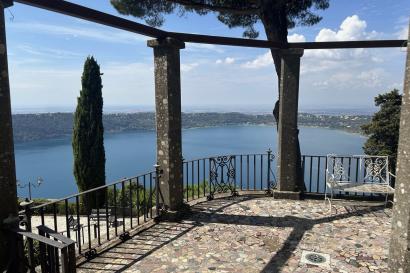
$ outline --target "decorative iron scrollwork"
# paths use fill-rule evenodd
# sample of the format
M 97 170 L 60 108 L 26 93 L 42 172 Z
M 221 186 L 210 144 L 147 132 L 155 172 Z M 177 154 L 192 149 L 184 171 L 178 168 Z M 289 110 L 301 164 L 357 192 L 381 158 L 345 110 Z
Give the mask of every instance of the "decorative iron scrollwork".
M 388 164 L 388 158 L 386 157 L 367 157 L 363 159 L 364 168 L 365 168 L 364 182 L 373 183 L 386 183 L 386 175 Z
M 270 148 L 267 152 L 268 171 L 267 178 L 267 188 L 265 191 L 266 196 L 272 197 L 273 195 L 273 190 L 276 189 L 277 185 L 276 177 L 272 168 L 272 163 L 275 158 L 276 157 L 272 154 L 272 150 Z
M 334 155 L 329 155 L 328 158 L 328 168 L 327 172 L 328 172 L 330 176 L 328 178 L 329 182 L 333 183 L 334 182 L 344 181 L 348 181 L 349 179 L 347 171 L 346 173 L 343 157 L 338 157 Z
M 219 156 L 217 157 L 210 158 L 210 183 L 211 189 L 210 193 L 207 198 L 209 200 L 213 199 L 215 193 L 225 193 L 230 191 L 232 196 L 238 196 L 235 185 L 236 179 L 235 156 Z

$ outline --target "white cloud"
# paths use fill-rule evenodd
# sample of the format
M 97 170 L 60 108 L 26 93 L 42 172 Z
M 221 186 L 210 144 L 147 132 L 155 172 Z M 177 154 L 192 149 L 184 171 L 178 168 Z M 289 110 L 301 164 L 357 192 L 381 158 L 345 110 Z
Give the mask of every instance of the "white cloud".
M 272 56 L 270 51 L 269 51 L 265 53 L 265 54 L 257 56 L 256 59 L 247 62 L 241 65 L 242 68 L 255 69 L 257 69 L 273 65 L 273 61 Z M 302 35 L 295 33 L 288 36 L 288 41 L 291 42 L 306 42 L 306 38 Z
M 273 60 L 270 51 L 268 51 L 268 52 L 262 55 L 257 56 L 257 58 L 251 61 L 249 61 L 241 65 L 241 67 L 246 68 L 253 69 L 257 69 L 265 67 L 271 65 L 273 65 Z
M 183 104 L 210 104 L 217 103 L 234 104 L 249 103 L 256 104 L 269 102 L 273 104 L 276 98 L 277 78 L 273 71 L 273 63 L 270 51 L 247 49 L 239 52 L 255 52 L 253 58 L 243 59 L 237 51 L 214 45 L 187 43 L 187 50 L 182 50 L 182 78 Z M 402 81 L 403 53 L 396 50 L 394 56 L 387 54 L 392 49 L 382 50 L 348 50 L 313 51 L 307 50 L 302 58 L 301 97 L 301 104 L 335 104 L 364 103 L 373 104 L 373 97 L 388 86 L 395 86 Z M 55 59 L 48 62 L 38 63 L 43 59 L 41 54 L 55 54 L 65 58 L 74 58 L 76 53 L 70 54 L 71 47 L 68 43 L 62 47 L 60 52 L 35 46 L 11 47 L 17 57 L 10 59 L 11 68 L 10 72 L 14 103 L 30 105 L 34 102 L 50 105 L 65 103 L 74 105 L 79 92 L 82 64 L 83 60 L 71 60 L 65 63 Z M 154 76 L 152 64 L 152 53 L 145 59 L 147 63 L 114 63 L 100 62 L 103 74 L 103 89 L 104 101 L 106 105 L 154 104 Z M 75 22 L 71 25 L 67 23 L 62 30 L 57 24 L 57 29 L 50 25 L 16 26 L 17 23 L 10 23 L 8 27 L 22 28 L 15 31 L 17 35 L 30 30 L 46 34 L 59 35 L 64 38 L 77 37 L 105 42 L 132 44 L 144 40 L 142 36 L 136 35 L 88 24 L 80 25 Z M 376 32 L 369 31 L 366 22 L 356 16 L 349 16 L 338 28 L 322 31 L 318 39 L 343 39 L 340 37 L 359 37 L 363 39 L 370 37 Z M 307 39 L 301 34 L 293 33 L 287 38 L 291 42 L 303 42 Z M 21 50 L 31 54 L 23 60 L 34 65 L 20 64 L 24 57 Z M 105 60 L 116 59 L 108 55 Z M 317 37 L 321 31 L 316 30 Z
M 373 39 L 380 35 L 375 31 L 366 32 L 367 25 L 366 21 L 362 20 L 357 15 L 353 15 L 347 17 L 341 24 L 338 30 L 332 30 L 327 28 L 321 29 L 315 38 L 315 42 L 340 41 L 347 41 L 360 40 Z M 367 51 L 363 49 L 348 50 L 328 49 L 321 49 L 319 50 L 312 50 L 306 51 L 305 56 L 309 57 L 310 56 L 317 58 L 322 58 L 343 59 L 345 58 L 366 55 Z
M 114 30 L 107 28 L 98 28 L 79 26 L 65 26 L 52 24 L 48 24 L 35 22 L 28 23 L 13 23 L 8 26 L 16 30 L 26 31 L 28 30 L 31 32 L 47 34 L 58 36 L 63 36 L 71 38 L 81 38 L 90 39 L 113 43 L 117 43 L 134 44 L 138 42 L 145 41 L 148 39 L 147 37 L 120 30 Z
M 186 50 L 189 51 L 197 52 L 204 51 L 211 51 L 219 53 L 223 53 L 225 51 L 220 47 L 222 46 L 218 46 L 210 44 L 189 43 L 186 43 Z
M 196 63 L 182 64 L 181 65 L 181 71 L 185 72 L 189 72 L 190 71 L 197 67 L 200 64 L 198 63 L 194 62 Z
M 335 83 L 338 81 L 347 81 L 346 74 L 354 74 L 370 64 L 376 65 L 384 62 L 385 60 L 384 55 L 377 55 L 377 50 L 358 49 L 332 49 L 306 50 L 302 61 L 301 74 L 316 73 L 325 71 L 329 72 L 334 70 L 332 76 L 342 73 L 344 75 L 339 77 L 341 78 L 333 77 L 331 82 Z M 375 31 L 367 32 L 367 25 L 366 21 L 362 20 L 357 15 L 353 15 L 347 17 L 341 24 L 338 30 L 333 30 L 325 28 L 320 30 L 315 39 L 316 42 L 335 41 L 362 40 L 372 39 L 379 34 Z M 370 77 L 370 75 L 362 75 L 362 77 Z M 340 72 L 346 69 L 349 71 Z
M 305 39 L 304 35 L 299 34 L 295 33 L 290 35 L 286 38 L 288 38 L 288 42 L 294 43 L 305 42 L 306 42 L 306 37 Z
M 365 39 L 374 38 L 378 33 L 374 31 L 370 32 L 366 32 L 367 25 L 366 21 L 360 19 L 358 15 L 353 15 L 347 17 L 341 24 L 339 29 L 335 31 L 327 28 L 322 29 L 318 34 L 315 39 L 316 42 L 333 41 L 340 41 L 361 40 Z
M 361 72 L 357 77 L 357 78 L 361 83 L 362 84 L 371 87 L 376 87 L 381 86 L 383 77 L 385 76 L 385 71 L 381 68 L 377 68 L 373 69 Z
M 403 39 L 407 40 L 408 38 L 409 26 L 407 25 L 403 25 L 400 29 L 400 30 L 395 33 L 396 38 L 399 39 Z
M 216 62 L 214 63 L 219 64 L 232 64 L 236 61 L 235 58 L 231 57 L 227 57 L 224 59 L 220 59 L 216 60 Z
M 231 64 L 235 62 L 235 59 L 230 57 L 226 57 L 228 58 L 225 58 L 225 63 L 227 64 Z
M 302 105 L 327 102 L 334 105 L 347 103 L 351 105 L 358 104 L 373 105 L 373 97 L 383 90 L 389 90 L 391 86 L 396 86 L 402 76 L 402 69 L 403 54 L 397 50 L 387 49 L 333 49 L 331 50 L 305 50 L 304 55 L 301 59 L 301 74 L 300 85 Z M 380 34 L 378 32 L 369 30 L 366 22 L 354 14 L 346 18 L 337 29 L 318 29 L 315 41 L 327 41 L 360 40 L 372 39 Z M 262 70 L 267 67 L 273 68 L 273 62 L 270 50 L 263 54 L 259 55 L 252 59 L 242 63 L 240 67 L 248 69 L 244 73 L 250 73 L 252 68 L 259 73 L 272 75 L 272 70 Z M 294 42 L 302 42 L 306 40 L 304 36 L 299 34 L 292 34 L 287 40 Z

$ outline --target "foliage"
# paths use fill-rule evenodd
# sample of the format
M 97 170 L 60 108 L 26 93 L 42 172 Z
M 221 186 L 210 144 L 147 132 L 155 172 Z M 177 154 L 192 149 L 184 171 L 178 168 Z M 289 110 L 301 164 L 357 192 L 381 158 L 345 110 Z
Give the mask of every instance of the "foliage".
M 74 175 L 80 192 L 100 186 L 105 185 L 105 167 L 104 132 L 102 117 L 103 106 L 102 89 L 100 68 L 93 57 L 88 57 L 85 62 L 84 69 L 81 81 L 82 83 L 82 88 L 74 117 L 74 124 L 72 144 L 74 157 Z M 96 193 L 88 196 L 82 200 L 88 210 L 92 208 L 98 207 L 105 202 L 105 195 Z
M 40 249 L 39 241 L 35 240 L 33 240 L 33 258 L 32 265 L 35 267 L 39 266 L 41 262 Z M 24 255 L 27 262 L 28 265 L 29 257 L 29 246 L 28 241 L 26 238 L 24 241 Z
M 363 132 L 370 137 L 369 138 L 364 145 L 363 149 L 366 154 L 373 155 L 386 155 L 390 157 L 390 165 L 394 170 L 397 157 L 397 153 L 400 121 L 400 112 L 402 100 L 402 95 L 400 95 L 398 90 L 395 89 L 387 93 L 378 95 L 375 99 L 375 105 L 380 107 L 380 110 L 374 114 L 370 123 L 363 125 L 362 128 Z
M 236 27 L 240 27 L 244 28 L 243 37 L 257 38 L 259 34 L 254 25 L 262 20 L 263 25 L 280 29 L 284 31 L 297 25 L 309 26 L 318 23 L 322 18 L 318 15 L 312 12 L 312 9 L 323 10 L 329 8 L 329 0 L 282 0 L 278 1 L 270 0 L 253 1 L 245 0 L 149 0 L 145 1 L 129 0 L 111 0 L 111 3 L 121 14 L 128 15 L 143 19 L 148 25 L 159 27 L 165 22 L 164 15 L 175 13 L 183 17 L 186 13 L 193 12 L 200 15 L 205 15 L 211 12 L 217 13 L 217 19 L 230 28 Z M 271 14 L 267 17 L 272 17 L 272 21 L 268 23 L 266 14 Z
M 206 181 L 204 181 L 197 184 L 191 185 L 193 184 L 185 185 L 183 190 L 184 194 L 184 198 L 187 198 L 188 195 L 188 200 L 192 200 L 194 199 L 203 197 L 210 192 L 209 183 Z
M 109 208 L 116 207 L 118 214 L 122 214 L 123 208 L 127 213 L 132 206 L 134 216 L 137 214 L 136 211 L 137 207 L 141 216 L 145 210 L 146 213 L 151 207 L 155 206 L 156 200 L 156 190 L 154 186 L 151 191 L 149 188 L 144 189 L 142 185 L 132 182 L 124 185 L 124 190 L 121 188 L 116 188 L 115 192 L 113 187 L 108 188 L 107 200 Z

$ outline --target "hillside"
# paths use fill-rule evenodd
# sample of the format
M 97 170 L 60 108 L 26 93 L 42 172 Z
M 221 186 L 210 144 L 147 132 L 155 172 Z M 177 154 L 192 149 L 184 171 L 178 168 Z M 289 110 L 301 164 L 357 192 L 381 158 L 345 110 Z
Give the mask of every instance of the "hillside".
M 46 114 L 17 114 L 13 115 L 14 138 L 16 143 L 24 142 L 43 139 L 52 139 L 57 138 L 70 137 L 72 132 L 73 117 L 73 113 L 48 113 Z M 183 113 L 182 118 L 182 125 L 184 129 L 193 128 L 227 126 L 250 125 L 274 125 L 273 119 L 272 115 L 254 115 L 238 113 Z M 103 118 L 106 133 L 118 133 L 123 132 L 155 130 L 155 114 L 152 112 L 142 112 L 140 113 L 131 113 L 105 114 Z M 364 115 L 341 116 L 327 115 L 318 115 L 303 113 L 299 113 L 299 122 L 300 126 L 307 126 L 322 127 L 345 130 L 351 132 L 360 133 L 360 126 L 365 123 L 369 122 L 371 117 Z

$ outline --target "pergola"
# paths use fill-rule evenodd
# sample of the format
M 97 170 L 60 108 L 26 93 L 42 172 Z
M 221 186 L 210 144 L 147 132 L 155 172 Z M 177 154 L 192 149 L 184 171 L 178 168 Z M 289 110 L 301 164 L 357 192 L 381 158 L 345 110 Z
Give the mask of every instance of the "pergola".
M 298 134 L 297 119 L 299 90 L 300 60 L 305 50 L 316 49 L 376 48 L 389 47 L 407 47 L 407 58 L 400 128 L 400 137 L 394 212 L 390 252 L 390 264 L 391 272 L 409 272 L 410 268 L 410 199 L 410 120 L 410 43 L 406 40 L 341 41 L 337 42 L 311 42 L 282 44 L 277 42 L 173 32 L 165 31 L 79 5 L 64 1 L 34 0 L 15 0 L 16 2 L 59 13 L 153 38 L 148 41 L 148 46 L 153 48 L 155 68 L 155 91 L 157 142 L 157 162 L 162 172 L 159 184 L 165 206 L 172 210 L 179 210 L 183 204 L 182 173 L 181 108 L 180 50 L 184 48 L 185 42 L 260 48 L 279 49 L 281 54 L 281 74 L 279 79 L 280 97 L 278 131 L 277 175 L 279 182 L 277 196 L 284 198 L 299 198 L 300 193 L 296 191 L 297 169 L 297 142 Z M 0 0 L 1 6 L 0 23 L 0 148 L 0 220 L 5 226 L 5 218 L 8 224 L 16 225 L 17 207 L 16 179 L 8 68 L 4 9 L 12 5 L 14 0 Z M 6 240 L 8 235 L 4 227 L 0 233 L 0 268 L 4 267 L 7 261 L 4 257 L 13 242 Z

